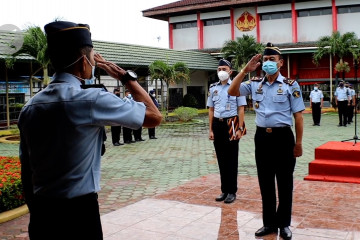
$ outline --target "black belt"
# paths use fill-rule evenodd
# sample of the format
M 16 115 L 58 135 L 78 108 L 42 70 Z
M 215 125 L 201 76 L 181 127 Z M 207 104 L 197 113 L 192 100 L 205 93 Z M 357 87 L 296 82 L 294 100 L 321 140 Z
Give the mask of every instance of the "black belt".
M 290 128 L 290 126 L 278 127 L 270 127 L 272 128 L 268 127 L 270 128 L 261 127 L 257 126 L 257 130 L 263 132 L 270 133 L 284 131 L 288 131 Z
M 214 121 L 223 122 L 225 122 L 229 119 L 234 117 L 234 116 L 232 117 L 222 118 L 218 118 L 214 117 Z

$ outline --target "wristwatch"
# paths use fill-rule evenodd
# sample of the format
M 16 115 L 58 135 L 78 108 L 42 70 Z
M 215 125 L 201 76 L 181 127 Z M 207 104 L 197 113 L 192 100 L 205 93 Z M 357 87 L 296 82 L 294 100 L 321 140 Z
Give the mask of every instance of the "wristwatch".
M 129 80 L 136 81 L 137 79 L 137 74 L 135 72 L 131 70 L 127 70 L 125 75 L 122 76 L 121 79 L 122 84 L 125 85 Z
M 239 127 L 238 130 L 240 130 L 242 133 L 244 129 L 242 128 L 244 127 Z

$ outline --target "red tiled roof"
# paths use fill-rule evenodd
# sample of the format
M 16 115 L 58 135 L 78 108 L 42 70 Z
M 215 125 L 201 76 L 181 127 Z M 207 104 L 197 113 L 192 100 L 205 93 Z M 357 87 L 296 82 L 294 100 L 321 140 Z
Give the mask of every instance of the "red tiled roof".
M 221 2 L 218 0 L 182 0 L 180 1 L 179 1 L 163 5 L 149 9 L 142 11 L 154 11 L 158 10 L 169 9 L 179 7 L 189 6 L 193 5 L 209 3 L 216 2 Z
M 288 0 L 182 0 L 152 8 L 143 11 L 143 16 L 157 19 L 166 20 L 170 16 L 178 15 L 182 13 L 194 13 L 200 10 L 219 8 L 224 8 L 234 6 L 245 5 L 260 4 L 258 3 L 273 2 L 280 3 L 284 2 L 288 2 Z

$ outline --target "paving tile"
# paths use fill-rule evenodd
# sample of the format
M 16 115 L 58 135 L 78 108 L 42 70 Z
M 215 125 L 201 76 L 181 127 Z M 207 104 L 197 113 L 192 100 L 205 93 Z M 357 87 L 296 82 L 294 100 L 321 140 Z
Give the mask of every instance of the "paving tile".
M 208 141 L 208 121 L 206 116 L 199 117 L 203 122 L 199 124 L 173 127 L 159 126 L 156 131 L 158 139 L 116 147 L 112 147 L 110 133 L 106 145 L 107 150 L 102 160 L 102 175 L 101 184 L 102 190 L 98 193 L 105 240 L 130 239 L 183 240 L 206 239 L 226 239 L 243 240 L 254 239 L 254 232 L 262 226 L 261 213 L 261 198 L 258 185 L 254 153 L 254 135 L 255 131 L 254 114 L 247 113 L 245 117 L 249 133 L 240 141 L 238 193 L 236 201 L 229 205 L 213 200 L 220 192 L 220 182 L 216 157 L 212 141 Z M 293 220 L 291 226 L 296 240 L 328 240 L 332 239 L 353 240 L 360 239 L 360 184 L 356 184 L 304 181 L 303 179 L 308 173 L 308 165 L 314 158 L 314 148 L 330 141 L 339 141 L 353 137 L 354 131 L 353 126 L 346 128 L 337 128 L 338 115 L 334 114 L 322 114 L 321 127 L 313 127 L 310 113 L 304 115 L 303 156 L 297 159 L 294 175 L 295 179 L 294 186 Z M 16 239 L 27 240 L 27 226 L 29 219 L 29 214 L 0 225 L 0 240 Z M 8 156 L 18 155 L 18 145 L 0 144 L 1 155 Z M 262 239 L 279 240 L 275 234 Z M 147 135 L 147 129 L 144 129 L 143 135 Z

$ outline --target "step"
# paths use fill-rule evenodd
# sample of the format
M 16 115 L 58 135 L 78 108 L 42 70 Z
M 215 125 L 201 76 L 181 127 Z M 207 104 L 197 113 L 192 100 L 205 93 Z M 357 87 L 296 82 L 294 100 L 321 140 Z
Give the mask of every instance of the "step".
M 314 175 L 335 176 L 350 177 L 359 178 L 360 180 L 360 161 L 338 160 L 317 159 L 309 163 L 309 175 Z
M 345 159 L 347 160 L 356 161 L 360 162 L 360 142 L 354 145 L 354 142 L 346 142 L 330 141 L 320 146 L 315 149 L 315 159 L 339 160 Z
M 313 181 L 321 181 L 332 182 L 349 183 L 353 183 L 360 184 L 360 178 L 350 177 L 338 176 L 334 176 L 316 175 L 310 175 L 306 177 L 305 176 L 304 180 Z

